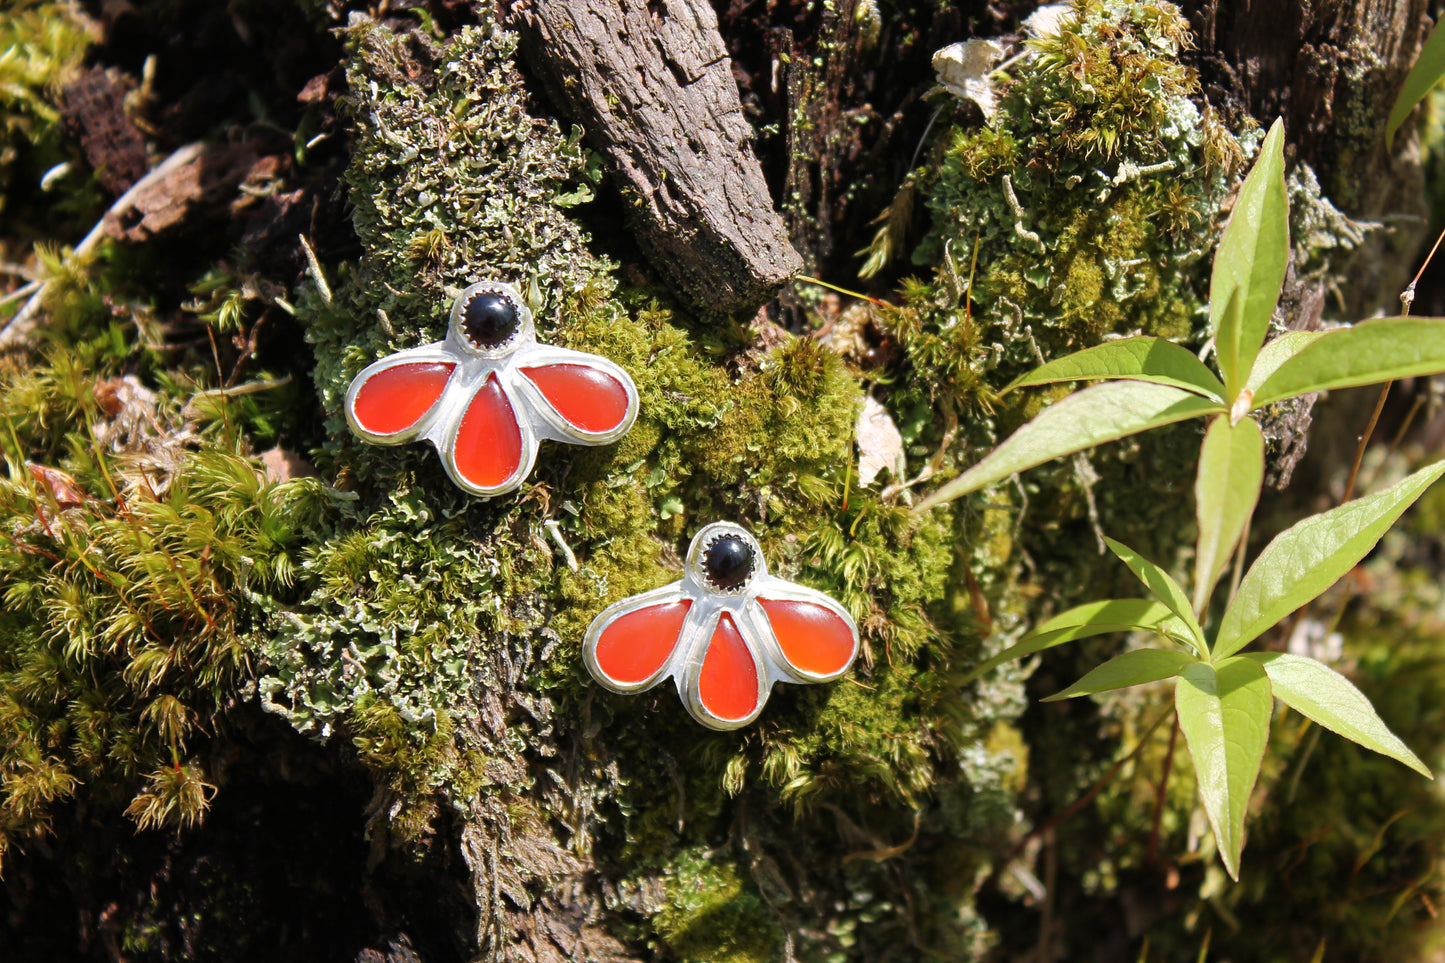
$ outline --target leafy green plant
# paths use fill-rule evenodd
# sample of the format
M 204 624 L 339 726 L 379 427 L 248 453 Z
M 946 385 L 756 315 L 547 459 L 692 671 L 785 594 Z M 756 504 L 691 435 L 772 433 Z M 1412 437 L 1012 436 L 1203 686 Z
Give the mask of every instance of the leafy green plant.
M 1316 660 L 1273 652 L 1240 654 L 1247 644 L 1325 591 L 1368 553 L 1392 524 L 1445 470 L 1445 460 L 1420 470 L 1389 488 L 1301 521 L 1272 540 L 1242 577 L 1211 632 L 1204 628 L 1214 590 L 1250 525 L 1262 489 L 1265 443 L 1254 416 L 1268 405 L 1307 393 L 1445 371 L 1445 319 L 1384 318 L 1325 333 L 1288 332 L 1265 344 L 1289 255 L 1281 123 L 1276 122 L 1261 145 L 1258 158 L 1242 186 L 1214 260 L 1210 308 L 1218 375 L 1185 348 L 1160 338 L 1137 337 L 1111 342 L 1055 360 L 1019 378 L 1008 389 L 1068 381 L 1100 381 L 1047 407 L 966 472 L 920 503 L 919 512 L 1057 457 L 1194 416 L 1209 418 L 1199 458 L 1195 489 L 1198 530 L 1192 595 L 1158 565 L 1112 539 L 1107 545 L 1147 587 L 1149 598 L 1093 601 L 1048 620 L 972 672 L 970 680 L 1005 662 L 1073 640 L 1120 631 L 1152 632 L 1165 646 L 1124 652 L 1051 698 L 1066 698 L 1174 678 L 1176 714 L 1194 762 L 1202 799 L 1226 868 L 1237 879 L 1246 808 L 1264 756 L 1274 696 L 1318 724 L 1430 776 L 1429 771 L 1382 722 L 1365 696 L 1342 676 Z
M 1261 145 L 1259 158 L 1239 191 L 1232 217 L 1216 252 L 1211 287 L 1211 317 L 1220 376 L 1181 345 L 1155 337 L 1134 337 L 1113 341 L 1049 362 L 1015 380 L 1003 393 L 1027 386 L 1074 381 L 1101 381 L 1054 403 L 1004 441 L 985 458 L 921 502 L 916 510 L 921 512 L 1048 461 L 1147 430 L 1196 417 L 1226 416 L 1232 428 L 1269 405 L 1313 392 L 1371 384 L 1445 371 L 1445 319 L 1403 317 L 1372 320 L 1327 332 L 1286 332 L 1265 344 L 1264 339 L 1283 279 L 1288 252 L 1287 208 L 1283 180 L 1283 127 L 1277 121 Z M 1201 465 L 1200 477 L 1213 477 L 1219 467 L 1211 461 Z M 1234 449 L 1221 448 L 1201 453 L 1211 459 Z
M 1273 695 L 1314 722 L 1429 776 L 1429 770 L 1383 723 L 1365 696 L 1346 678 L 1314 659 L 1277 652 L 1239 653 L 1250 641 L 1324 592 L 1372 549 L 1386 530 L 1445 470 L 1444 460 L 1420 470 L 1389 488 L 1304 520 L 1277 536 L 1261 553 L 1243 579 L 1213 633 L 1205 634 L 1183 589 L 1163 568 L 1110 538 L 1107 545 L 1145 585 L 1151 598 L 1089 602 L 1044 622 L 1018 642 L 973 670 L 971 679 L 1003 663 L 1073 640 L 1120 631 L 1150 631 L 1166 643 L 1165 647 L 1130 650 L 1106 662 L 1048 700 L 1068 698 L 1176 678 L 1175 709 L 1192 756 L 1203 802 L 1227 870 L 1237 879 L 1246 805 L 1258 774 L 1269 729 Z

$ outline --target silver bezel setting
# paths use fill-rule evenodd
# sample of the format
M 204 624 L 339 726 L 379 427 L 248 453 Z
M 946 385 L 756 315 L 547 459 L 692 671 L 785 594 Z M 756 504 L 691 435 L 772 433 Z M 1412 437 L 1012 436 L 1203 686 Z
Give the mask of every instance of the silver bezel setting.
M 622 694 L 642 692 L 671 677 L 687 712 L 707 728 L 723 731 L 740 728 L 755 720 L 764 708 L 774 685 L 779 682 L 816 683 L 834 680 L 846 673 L 857 656 L 859 641 L 857 623 L 842 605 L 824 593 L 770 574 L 759 544 L 747 530 L 731 522 L 716 522 L 702 528 L 690 542 L 682 580 L 623 600 L 604 609 L 591 623 L 584 639 L 584 660 L 593 678 L 604 687 Z M 597 662 L 596 649 L 602 634 L 615 619 L 647 607 L 685 599 L 692 602 L 670 655 L 649 678 L 629 684 L 609 677 Z M 853 637 L 853 650 L 840 670 L 825 674 L 810 673 L 791 664 L 785 657 L 760 600 L 812 602 L 826 608 L 846 622 Z M 728 613 L 752 656 L 758 675 L 758 698 L 754 710 L 744 718 L 726 719 L 715 715 L 703 704 L 699 692 L 699 675 L 713 631 L 722 615 Z M 707 545 L 723 534 L 739 536 L 753 552 L 754 569 L 744 585 L 733 591 L 713 587 L 702 567 Z
M 484 499 L 516 490 L 530 474 L 535 464 L 539 443 L 546 440 L 589 446 L 608 444 L 624 436 L 636 421 L 639 399 L 634 381 L 620 366 L 599 355 L 536 342 L 533 317 L 516 288 L 501 282 L 485 281 L 468 286 L 453 300 L 446 339 L 394 353 L 366 367 L 353 380 L 347 391 L 344 408 L 350 428 L 359 437 L 374 444 L 395 445 L 416 441 L 429 441 L 439 454 L 450 479 L 462 489 Z M 513 413 L 522 439 L 517 470 L 496 486 L 479 486 L 460 475 L 455 463 L 455 440 L 462 418 L 476 393 L 493 375 Z M 429 410 L 408 428 L 391 434 L 376 434 L 360 425 L 355 414 L 355 400 L 365 384 L 376 375 L 395 366 L 430 362 L 454 365 L 443 392 Z M 627 411 L 621 423 L 604 432 L 586 432 L 568 423 L 521 370 L 555 364 L 579 365 L 600 371 L 621 383 L 627 396 Z M 493 349 L 479 348 L 467 338 L 462 328 L 462 311 L 471 297 L 484 293 L 501 294 L 518 312 L 518 326 L 509 339 Z

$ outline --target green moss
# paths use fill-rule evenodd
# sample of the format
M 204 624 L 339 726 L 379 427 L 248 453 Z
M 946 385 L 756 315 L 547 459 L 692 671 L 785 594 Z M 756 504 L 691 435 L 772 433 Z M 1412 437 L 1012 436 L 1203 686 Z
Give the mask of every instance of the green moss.
M 0 484 L 0 514 L 5 534 L 0 553 L 6 600 L 0 620 L 0 724 L 7 737 L 0 763 L 0 847 L 44 832 L 58 803 L 87 786 L 90 799 L 112 805 L 130 799 L 127 811 L 142 827 L 188 825 L 205 813 L 213 789 L 189 752 L 250 673 L 249 633 L 292 593 L 305 537 L 320 526 L 327 499 L 314 480 L 269 483 L 254 464 L 179 422 L 177 409 L 156 408 L 135 380 L 105 379 L 104 357 L 93 350 L 114 340 L 108 334 L 55 351 L 48 362 L 4 375 L 3 446 L 10 473 Z M 129 398 L 116 409 L 104 406 L 100 385 Z M 209 439 L 211 450 L 193 450 Z
M 1013 171 L 1018 162 L 1018 142 L 1010 131 L 987 127 L 974 133 L 954 131 L 954 140 L 949 149 L 949 160 L 975 181 L 988 181 L 997 178 L 1000 174 Z
M 667 905 L 653 919 L 657 931 L 677 960 L 713 963 L 763 963 L 777 959 L 782 943 L 782 933 L 758 894 L 745 886 L 736 866 L 714 854 L 695 851 L 678 852 L 666 880 Z
M 35 0 L 18 0 L 9 4 L 0 23 L 0 101 L 0 211 L 6 210 L 6 200 L 14 183 L 34 184 L 46 170 L 68 158 L 60 132 L 59 95 L 95 38 L 73 4 Z
M 934 268 L 933 284 L 909 291 L 908 311 L 883 314 L 885 325 L 900 339 L 919 385 L 954 393 L 968 411 L 987 414 L 989 384 L 998 385 L 1045 357 L 1092 344 L 1109 334 L 1142 333 L 1180 339 L 1201 339 L 1208 250 L 1214 239 L 1214 211 L 1228 189 L 1229 166 L 1218 160 L 1239 147 L 1192 99 L 1197 93 L 1192 74 L 1178 58 L 1188 39 L 1185 19 L 1171 4 L 1115 3 L 1081 0 L 1061 22 L 1058 33 L 1030 42 L 1034 53 L 1014 67 L 995 115 L 982 129 L 948 131 L 940 162 L 914 172 L 915 183 L 932 217 L 932 229 L 913 253 L 915 263 Z

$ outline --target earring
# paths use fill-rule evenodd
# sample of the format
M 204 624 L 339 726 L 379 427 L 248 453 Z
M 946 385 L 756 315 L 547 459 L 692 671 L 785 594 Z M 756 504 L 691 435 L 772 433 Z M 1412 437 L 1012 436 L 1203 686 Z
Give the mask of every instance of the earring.
M 704 527 L 691 541 L 681 581 L 612 604 L 593 620 L 584 639 L 584 658 L 591 674 L 602 686 L 620 693 L 640 693 L 671 677 L 689 713 L 704 726 L 719 730 L 736 729 L 759 716 L 775 682 L 811 683 L 835 680 L 853 663 L 859 644 L 856 622 L 838 602 L 818 591 L 769 574 L 759 544 L 743 527 L 720 521 Z
M 390 445 L 425 439 L 435 447 L 449 476 L 462 489 L 485 498 L 517 489 L 533 469 L 539 439 L 594 446 L 614 442 L 630 429 L 638 413 L 638 397 L 632 378 L 617 365 L 598 355 L 537 343 L 531 313 L 514 287 L 488 280 L 467 287 L 453 302 L 445 340 L 397 352 L 368 366 L 352 381 L 345 399 L 346 416 L 354 433 L 368 442 Z

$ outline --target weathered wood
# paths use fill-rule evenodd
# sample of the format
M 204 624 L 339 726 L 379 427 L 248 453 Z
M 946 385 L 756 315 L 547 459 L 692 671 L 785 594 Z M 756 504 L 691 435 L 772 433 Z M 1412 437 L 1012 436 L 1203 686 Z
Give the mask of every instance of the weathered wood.
M 712 9 L 704 0 L 525 0 L 511 4 L 507 20 L 522 36 L 521 52 L 558 107 L 584 126 L 588 142 L 606 157 L 635 219 L 636 236 L 653 266 L 679 294 L 707 309 L 730 312 L 752 310 L 801 269 L 802 263 L 774 206 L 751 145 L 752 132 L 743 115 L 731 67 Z

